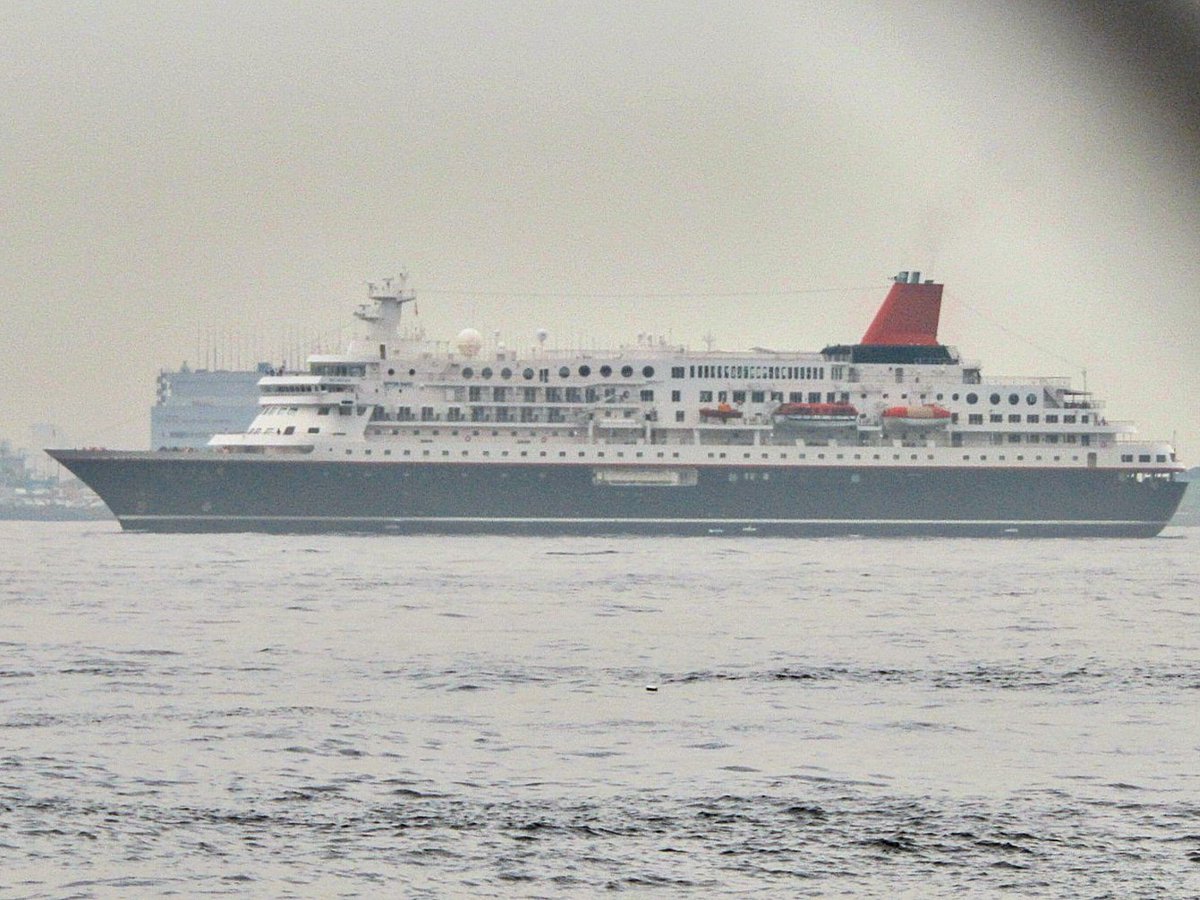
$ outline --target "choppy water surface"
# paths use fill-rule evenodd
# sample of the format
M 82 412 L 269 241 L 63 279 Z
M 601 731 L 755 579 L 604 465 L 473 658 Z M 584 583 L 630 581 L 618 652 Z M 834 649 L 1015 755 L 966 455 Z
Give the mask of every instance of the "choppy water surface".
M 1182 528 L 1150 541 L 1027 541 L 156 536 L 120 534 L 115 525 L 0 523 L 0 896 L 274 895 L 587 895 L 607 890 L 783 895 L 1186 896 L 1200 894 L 1200 531 Z

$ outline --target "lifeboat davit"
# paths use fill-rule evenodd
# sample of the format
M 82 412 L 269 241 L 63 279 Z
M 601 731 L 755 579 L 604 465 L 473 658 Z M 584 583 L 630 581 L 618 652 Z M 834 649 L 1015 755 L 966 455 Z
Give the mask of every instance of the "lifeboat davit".
M 700 409 L 700 415 L 702 419 L 715 419 L 723 422 L 732 419 L 739 419 L 743 417 L 743 413 L 727 403 L 720 403 L 715 407 L 705 407 Z
M 949 424 L 951 417 L 950 411 L 942 407 L 931 404 L 924 404 L 912 406 L 895 406 L 885 409 L 882 414 L 883 425 L 897 428 L 918 429 L 931 429 L 944 427 Z
M 844 403 L 784 403 L 774 411 L 774 419 L 777 425 L 793 428 L 843 428 L 856 425 L 858 420 L 858 411 L 854 406 Z

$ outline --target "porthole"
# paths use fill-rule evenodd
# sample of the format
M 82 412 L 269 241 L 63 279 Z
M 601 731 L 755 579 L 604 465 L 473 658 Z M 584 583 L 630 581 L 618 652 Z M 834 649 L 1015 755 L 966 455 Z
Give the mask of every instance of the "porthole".
M 960 396 L 957 392 L 952 395 L 952 400 L 954 401 L 958 401 Z
M 511 369 L 506 367 L 501 370 L 501 377 L 506 380 L 511 378 L 513 373 Z
M 568 378 L 570 374 L 570 370 L 567 366 L 562 366 L 559 370 L 559 374 L 561 378 Z
M 415 368 L 410 368 L 408 371 L 409 376 L 415 376 L 416 372 Z
M 1030 405 L 1036 405 L 1037 401 L 1037 395 L 1033 393 L 1029 393 L 1026 398 L 1026 402 Z
M 611 376 L 612 372 L 611 366 L 606 365 L 602 365 L 599 371 L 602 377 L 607 378 Z
M 473 368 L 469 367 L 464 367 L 462 370 L 462 374 L 463 378 L 468 379 L 472 378 L 474 374 Z
M 1015 393 L 1009 395 L 1008 399 L 1009 405 L 1016 405 L 1019 403 L 1020 399 L 1019 395 Z
M 632 377 L 633 371 L 632 366 L 626 365 L 622 367 L 621 372 L 622 377 L 627 378 Z
M 387 375 L 391 376 L 395 374 L 395 372 L 394 368 L 389 368 L 387 371 Z
M 481 377 L 485 379 L 490 379 L 494 373 L 490 367 L 486 367 L 481 370 Z
M 532 380 L 535 374 L 533 368 L 525 368 L 522 373 L 524 380 Z
M 591 373 L 591 368 L 587 365 L 581 365 L 578 370 L 580 377 L 588 377 Z
M 968 393 L 965 398 L 967 403 L 972 405 L 978 403 L 978 396 L 974 393 Z
M 997 393 L 990 394 L 989 400 L 992 405 L 998 405 L 1001 401 L 1001 395 Z
M 642 373 L 643 377 L 648 378 L 652 378 L 655 373 L 654 367 L 648 365 L 643 368 Z

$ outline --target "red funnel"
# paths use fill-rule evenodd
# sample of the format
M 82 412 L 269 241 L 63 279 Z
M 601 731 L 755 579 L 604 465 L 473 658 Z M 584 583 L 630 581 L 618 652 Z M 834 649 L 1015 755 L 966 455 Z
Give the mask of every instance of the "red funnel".
M 887 296 L 861 341 L 865 345 L 938 345 L 937 334 L 943 285 L 931 283 L 910 283 L 897 281 L 892 286 Z

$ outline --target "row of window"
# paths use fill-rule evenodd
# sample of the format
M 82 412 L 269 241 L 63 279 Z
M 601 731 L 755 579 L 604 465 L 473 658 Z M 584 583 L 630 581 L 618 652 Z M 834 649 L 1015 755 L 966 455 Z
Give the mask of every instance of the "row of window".
M 528 458 L 535 454 L 537 458 L 547 458 L 555 451 L 505 450 L 493 451 L 485 449 L 476 451 L 477 456 L 489 458 L 496 456 L 503 458 Z M 867 456 L 862 453 L 831 453 L 820 452 L 812 454 L 813 459 L 821 460 L 832 459 L 840 461 L 848 460 L 861 461 Z M 761 460 L 807 460 L 810 455 L 805 452 L 796 453 L 792 457 L 788 452 L 760 453 Z M 606 451 L 577 451 L 577 457 L 583 459 L 592 458 L 607 459 Z M 910 461 L 920 461 L 921 453 L 891 453 L 890 458 L 894 461 L 899 461 L 906 457 Z M 707 459 L 718 460 L 727 459 L 732 454 L 722 451 L 707 452 Z M 962 460 L 988 462 L 989 455 L 985 453 L 973 457 L 969 454 L 962 454 Z M 396 455 L 407 457 L 418 455 L 417 451 L 405 448 L 398 451 Z M 418 452 L 421 457 L 432 457 L 436 451 L 429 449 L 423 449 Z M 869 456 L 873 461 L 882 461 L 887 454 L 874 453 Z M 617 459 L 626 459 L 626 451 L 616 451 L 611 455 Z M 752 460 L 756 454 L 744 451 L 740 457 L 745 460 Z M 438 454 L 444 458 L 452 456 L 452 450 L 444 449 Z M 557 457 L 565 459 L 570 454 L 565 450 L 556 451 Z M 640 459 L 646 456 L 643 451 L 632 453 L 631 458 Z M 999 454 L 994 458 L 1000 462 L 1008 461 L 1007 455 Z M 461 457 L 470 457 L 472 450 L 460 450 Z M 925 461 L 936 461 L 935 454 L 925 454 Z M 666 459 L 666 451 L 660 451 L 655 454 L 658 459 Z M 1055 455 L 1049 458 L 1056 463 L 1063 460 L 1062 455 Z M 393 449 L 383 449 L 381 455 L 393 456 Z M 1013 458 L 1017 461 L 1026 461 L 1025 455 L 1019 454 Z M 359 451 L 364 455 L 373 455 L 372 448 Z M 671 452 L 670 458 L 680 459 L 680 452 Z M 1036 455 L 1032 459 L 1039 462 L 1044 461 L 1044 456 Z M 1070 460 L 1074 462 L 1080 461 L 1079 455 L 1071 455 Z M 344 449 L 345 455 L 354 455 L 354 449 Z M 1149 461 L 1149 456 L 1139 457 L 1140 461 Z M 335 448 L 329 447 L 327 452 L 335 452 Z M 1158 461 L 1165 461 L 1165 457 L 1160 456 Z
M 1137 462 L 1142 463 L 1148 463 L 1152 461 L 1152 454 L 1137 454 Z M 1168 462 L 1168 456 L 1165 454 L 1157 454 L 1153 456 L 1153 461 L 1159 463 L 1164 463 Z M 1130 463 L 1134 462 L 1134 454 L 1121 454 L 1121 461 L 1124 463 Z
M 973 405 L 979 402 L 979 395 L 973 392 L 966 394 L 965 399 L 967 403 Z M 1009 404 L 1014 406 L 1019 404 L 1021 399 L 1019 394 L 1015 393 L 1010 393 L 1007 398 Z M 1002 401 L 1002 396 L 998 393 L 992 393 L 988 399 L 991 405 L 999 405 Z M 1025 398 L 1027 404 L 1032 406 L 1037 404 L 1038 400 L 1038 395 L 1034 393 L 1028 393 Z M 953 399 L 957 400 L 959 395 L 955 394 Z
M 310 368 L 311 374 L 323 376 L 344 377 L 364 377 L 366 373 L 366 366 L 362 364 L 324 363 L 311 363 Z M 393 374 L 391 369 L 388 374 Z
M 1056 414 L 1046 414 L 1043 418 L 1042 414 L 1029 414 L 1024 417 L 1025 424 L 1039 424 L 1043 421 L 1047 424 L 1060 424 L 1060 416 Z M 1004 414 L 991 413 L 988 418 L 989 423 L 1021 423 L 1023 417 L 1019 414 L 1011 414 L 1006 417 Z M 968 423 L 972 425 L 980 425 L 984 423 L 983 414 L 968 414 Z M 1061 419 L 1061 424 L 1075 424 L 1077 420 L 1076 415 L 1063 415 Z M 1080 419 L 1083 424 L 1089 423 L 1090 417 L 1084 414 Z M 952 422 L 958 422 L 957 414 L 952 414 Z
M 520 373 L 525 380 L 533 380 L 536 376 L 543 382 L 549 379 L 550 369 L 536 370 L 528 366 Z M 590 365 L 585 364 L 579 366 L 577 371 L 579 376 L 584 378 L 591 377 L 593 371 Z M 605 379 L 613 375 L 614 369 L 606 364 L 599 367 L 598 374 Z M 634 368 L 630 365 L 624 365 L 619 371 L 622 378 L 631 378 L 634 374 Z M 476 373 L 473 367 L 465 366 L 461 369 L 462 378 L 467 379 L 474 378 Z M 495 373 L 491 367 L 483 367 L 478 374 L 482 379 L 491 379 Z M 499 370 L 499 376 L 503 379 L 511 379 L 515 373 L 511 368 L 505 367 Z M 649 379 L 655 376 L 655 369 L 648 365 L 641 369 L 642 377 Z M 558 369 L 559 377 L 565 379 L 571 376 L 571 369 L 565 365 Z
M 629 399 L 630 392 L 614 386 L 592 387 L 575 387 L 517 388 L 501 386 L 488 387 L 471 385 L 465 389 L 458 387 L 452 389 L 452 397 L 455 402 L 490 402 L 559 403 L 595 403 L 602 399 L 606 402 Z M 653 401 L 655 392 L 649 389 L 640 390 L 639 398 L 644 401 Z
M 822 366 L 792 366 L 746 365 L 729 364 L 731 365 L 694 365 L 687 367 L 688 378 L 762 379 L 799 380 L 824 380 L 826 369 Z M 685 369 L 681 366 L 672 368 L 672 378 L 683 378 Z
M 267 385 L 262 388 L 262 393 L 268 394 L 317 393 L 329 393 L 350 392 L 354 390 L 354 386 L 347 384 L 320 384 L 316 385 L 306 384 L 282 384 L 278 385 Z

